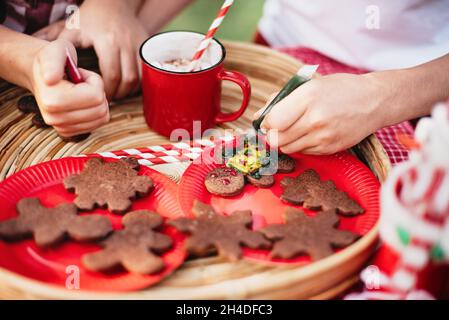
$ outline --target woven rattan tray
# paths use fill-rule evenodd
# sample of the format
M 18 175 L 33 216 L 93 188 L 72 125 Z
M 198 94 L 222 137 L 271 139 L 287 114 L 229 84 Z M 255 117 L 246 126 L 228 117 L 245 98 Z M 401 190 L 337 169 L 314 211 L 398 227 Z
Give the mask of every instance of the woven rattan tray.
M 348 288 L 357 280 L 357 274 L 371 256 L 376 245 L 377 226 L 359 241 L 345 250 L 328 258 L 303 267 L 276 267 L 245 261 L 229 263 L 217 258 L 208 258 L 189 261 L 173 275 L 155 287 L 133 293 L 119 294 L 87 293 L 80 291 L 70 291 L 46 285 L 0 269 L 0 298 L 11 299 L 20 298 L 57 298 L 180 299 L 220 299 L 265 298 L 283 299 L 298 298 L 313 298 L 317 299 L 332 298 Z M 163 144 L 168 142 L 166 138 L 159 136 L 147 128 L 142 115 L 140 97 L 118 103 L 112 107 L 110 123 L 92 134 L 88 140 L 77 144 L 63 142 L 52 129 L 37 129 L 32 126 L 30 116 L 21 114 L 17 109 L 17 100 L 26 93 L 24 90 L 0 81 L 0 181 L 22 169 L 41 162 L 67 156 Z M 242 118 L 228 125 L 222 128 L 249 128 L 252 114 L 262 106 L 272 93 L 277 91 L 301 65 L 297 60 L 267 48 L 250 44 L 227 42 L 228 57 L 226 63 L 227 68 L 245 73 L 250 79 L 253 89 L 251 105 Z M 372 135 L 357 146 L 353 150 L 360 159 L 367 164 L 381 181 L 385 178 L 390 168 L 390 162 L 378 140 Z M 237 87 L 226 84 L 224 88 L 223 104 L 225 109 L 229 111 L 240 103 L 241 95 Z M 183 163 L 157 166 L 153 168 L 170 176 L 175 181 L 179 179 L 188 164 Z M 91 55 L 85 54 L 79 59 L 83 65 L 95 66 L 95 58 Z

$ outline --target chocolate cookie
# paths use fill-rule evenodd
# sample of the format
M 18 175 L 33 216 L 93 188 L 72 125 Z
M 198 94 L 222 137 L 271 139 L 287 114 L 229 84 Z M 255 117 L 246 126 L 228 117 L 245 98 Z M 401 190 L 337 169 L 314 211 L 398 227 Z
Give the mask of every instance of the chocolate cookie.
M 76 135 L 78 136 L 66 137 L 61 137 L 61 138 L 64 142 L 68 142 L 77 143 L 85 140 L 90 137 L 91 134 L 89 133 L 85 133 L 87 134 Z
M 163 219 L 160 215 L 144 210 L 131 212 L 125 215 L 122 221 L 124 229 L 116 231 L 108 238 L 101 243 L 103 250 L 83 256 L 82 261 L 83 265 L 88 269 L 92 271 L 109 271 L 121 266 L 128 271 L 140 274 L 151 274 L 159 271 L 163 269 L 165 265 L 164 260 L 154 253 L 164 253 L 172 247 L 172 239 L 168 236 L 154 230 L 158 228 L 162 225 Z
M 19 99 L 17 106 L 20 111 L 24 113 L 35 113 L 40 112 L 39 109 L 36 99 L 32 95 L 28 95 Z
M 309 217 L 302 211 L 289 207 L 285 214 L 285 224 L 276 224 L 270 225 L 260 230 L 267 238 L 275 242 L 270 255 L 274 258 L 281 258 L 288 259 L 303 254 L 307 254 L 314 260 L 318 260 L 333 254 L 333 249 L 348 246 L 360 237 L 352 232 L 335 229 L 339 223 L 339 219 L 334 210 L 318 213 L 313 217 Z
M 114 162 L 105 162 L 101 159 L 97 158 L 93 158 L 86 162 L 82 171 L 79 175 L 73 175 L 64 179 L 64 185 L 67 190 L 76 193 L 77 196 L 74 202 L 79 209 L 84 210 L 93 210 L 95 206 L 106 207 L 112 212 L 117 213 L 125 213 L 131 206 L 131 199 L 148 194 L 153 187 L 153 181 L 147 176 L 138 176 L 139 165 L 136 159 L 132 158 L 124 158 Z
M 280 154 L 278 157 L 278 168 L 277 173 L 290 173 L 296 170 L 296 161 L 292 158 L 289 156 L 284 154 Z
M 269 188 L 274 185 L 275 181 L 274 176 L 270 175 L 250 174 L 245 176 L 248 182 L 256 187 L 261 188 Z
M 72 204 L 62 204 L 54 208 L 47 208 L 41 205 L 39 199 L 30 198 L 19 201 L 17 205 L 18 217 L 0 223 L 0 238 L 9 241 L 17 241 L 26 238 L 34 237 L 36 244 L 41 247 L 46 247 L 54 245 L 68 238 L 79 241 L 92 241 L 100 239 L 108 235 L 112 230 L 112 225 L 108 218 L 100 215 L 96 215 L 78 216 L 76 206 Z
M 38 128 L 40 128 L 45 129 L 50 127 L 50 126 L 46 124 L 43 118 L 35 97 L 31 95 L 27 95 L 19 99 L 18 103 L 17 105 L 19 110 L 24 113 L 33 113 L 34 115 L 32 119 L 32 124 Z
M 284 190 L 280 198 L 293 204 L 302 205 L 311 210 L 335 210 L 339 213 L 346 216 L 354 216 L 363 213 L 364 209 L 360 207 L 358 203 L 349 197 L 348 194 L 342 191 L 338 190 L 334 183 L 330 180 L 323 182 L 314 170 L 309 169 L 297 177 L 287 177 L 281 180 L 281 186 Z
M 43 129 L 50 128 L 50 127 L 51 126 L 47 125 L 40 112 L 34 115 L 32 119 L 32 123 L 35 127 Z
M 193 255 L 202 256 L 208 254 L 211 250 L 216 251 L 221 255 L 232 261 L 240 259 L 242 255 L 241 247 L 246 246 L 252 248 L 268 248 L 270 243 L 262 234 L 251 230 L 252 220 L 252 216 L 251 211 L 237 211 L 229 216 L 218 215 L 212 207 L 196 200 L 192 210 L 197 219 L 182 218 L 172 221 L 169 223 L 182 232 L 190 234 L 189 238 L 185 241 L 186 250 Z
M 205 179 L 205 186 L 208 191 L 212 194 L 227 197 L 235 196 L 241 193 L 244 187 L 245 182 L 244 179 L 244 175 L 231 168 L 221 167 L 214 169 L 208 173 Z

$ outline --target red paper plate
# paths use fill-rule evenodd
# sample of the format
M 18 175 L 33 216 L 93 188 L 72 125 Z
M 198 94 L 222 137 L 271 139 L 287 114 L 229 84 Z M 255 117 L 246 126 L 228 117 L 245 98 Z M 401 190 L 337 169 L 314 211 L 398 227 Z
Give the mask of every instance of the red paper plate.
M 339 229 L 352 231 L 358 234 L 363 235 L 373 228 L 379 219 L 379 182 L 370 170 L 355 157 L 348 152 L 343 152 L 330 156 L 310 156 L 299 154 L 290 155 L 298 162 L 295 172 L 288 174 L 275 174 L 275 185 L 269 189 L 260 189 L 248 184 L 244 189 L 243 193 L 237 196 L 228 198 L 211 195 L 204 186 L 204 179 L 211 170 L 222 165 L 209 161 L 189 166 L 182 178 L 178 190 L 178 197 L 180 205 L 186 215 L 192 216 L 192 209 L 195 199 L 211 205 L 218 213 L 230 214 L 237 210 L 251 210 L 253 214 L 253 229 L 256 230 L 273 223 L 283 223 L 283 214 L 287 206 L 294 206 L 283 202 L 280 198 L 282 191 L 280 184 L 281 179 L 286 176 L 296 176 L 307 169 L 313 169 L 318 172 L 322 180 L 332 180 L 340 190 L 345 191 L 365 209 L 365 213 L 356 217 L 341 217 Z M 244 257 L 278 264 L 291 263 L 310 263 L 310 258 L 306 256 L 299 256 L 293 259 L 270 259 L 268 250 L 259 250 L 244 248 Z M 211 155 L 213 160 L 214 149 L 204 150 L 204 155 Z M 309 215 L 314 216 L 315 212 L 296 206 L 302 209 Z
M 178 268 L 183 262 L 186 256 L 183 246 L 184 236 L 171 227 L 167 227 L 162 231 L 174 240 L 173 248 L 162 256 L 167 266 L 160 272 L 152 275 L 140 275 L 124 271 L 108 274 L 88 271 L 81 265 L 81 258 L 84 254 L 96 251 L 100 249 L 99 245 L 71 242 L 66 242 L 51 249 L 42 249 L 36 246 L 33 240 L 28 240 L 12 243 L 6 243 L 0 240 L 0 267 L 14 272 L 26 277 L 53 285 L 66 287 L 66 282 L 71 271 L 70 266 L 76 266 L 79 271 L 80 289 L 91 291 L 128 291 L 142 289 L 158 282 Z M 39 198 L 44 206 L 53 207 L 62 203 L 73 202 L 75 195 L 66 191 L 62 183 L 64 177 L 81 172 L 88 158 L 66 158 L 40 164 L 23 170 L 9 178 L 0 184 L 0 221 L 17 216 L 16 204 L 20 199 L 31 197 Z M 154 211 L 168 219 L 178 218 L 183 215 L 176 198 L 177 185 L 160 173 L 142 165 L 139 174 L 148 176 L 153 179 L 155 187 L 150 195 L 133 202 L 131 210 L 146 209 Z M 94 213 L 107 216 L 112 222 L 115 229 L 120 228 L 122 216 L 113 214 L 103 209 L 99 209 L 82 215 Z M 114 159 L 105 159 L 105 161 L 117 161 Z

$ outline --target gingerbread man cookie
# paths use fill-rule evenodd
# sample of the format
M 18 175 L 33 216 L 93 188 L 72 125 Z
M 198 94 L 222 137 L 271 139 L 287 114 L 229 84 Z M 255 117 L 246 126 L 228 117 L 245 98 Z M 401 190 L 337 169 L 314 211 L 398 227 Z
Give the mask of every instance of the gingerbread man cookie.
M 285 224 L 276 224 L 270 225 L 260 230 L 267 238 L 275 242 L 274 246 L 271 252 L 271 257 L 289 259 L 301 254 L 308 254 L 314 260 L 318 260 L 333 254 L 333 248 L 341 248 L 349 245 L 360 237 L 352 232 L 335 229 L 339 223 L 339 219 L 334 210 L 318 213 L 313 217 L 309 217 L 302 211 L 290 207 L 285 211 Z
M 68 238 L 79 241 L 92 241 L 100 239 L 108 235 L 112 230 L 112 225 L 108 218 L 100 215 L 94 215 L 78 216 L 76 206 L 72 204 L 62 204 L 54 208 L 47 208 L 43 206 L 38 199 L 33 198 L 29 198 L 18 201 L 17 208 L 19 213 L 18 217 L 0 223 L 0 238 L 9 241 L 17 241 L 26 238 L 33 237 L 36 243 L 39 247 L 48 247 L 56 244 Z
M 76 194 L 75 203 L 80 210 L 93 210 L 95 206 L 106 207 L 112 212 L 117 213 L 125 213 L 131 206 L 131 199 L 148 194 L 153 187 L 153 181 L 147 176 L 138 176 L 139 165 L 136 159 L 132 158 L 124 158 L 114 162 L 106 162 L 98 158 L 93 158 L 86 162 L 84 168 L 80 174 L 67 177 L 64 181 L 66 189 Z
M 120 266 L 131 272 L 142 274 L 151 274 L 159 271 L 163 269 L 165 265 L 164 260 L 155 254 L 165 252 L 171 248 L 172 244 L 172 239 L 168 236 L 154 230 L 158 228 L 162 225 L 163 219 L 160 215 L 145 210 L 130 212 L 124 216 L 122 221 L 124 229 L 116 231 L 108 238 L 101 243 L 103 250 L 93 253 L 85 255 L 82 259 L 83 265 L 88 269 L 92 271 L 108 271 Z
M 348 194 L 338 189 L 332 181 L 322 181 L 316 171 L 310 169 L 296 177 L 287 177 L 281 180 L 281 186 L 284 190 L 280 198 L 293 204 L 302 205 L 306 208 L 312 210 L 335 210 L 339 213 L 346 216 L 354 216 L 363 213 L 364 209 L 354 200 L 349 197 Z
M 261 233 L 253 231 L 249 228 L 252 224 L 252 216 L 251 211 L 235 211 L 231 216 L 218 215 L 212 207 L 195 200 L 193 211 L 197 219 L 180 218 L 169 223 L 182 232 L 190 234 L 185 244 L 188 252 L 194 255 L 203 256 L 207 254 L 213 250 L 232 261 L 240 259 L 242 255 L 242 246 L 246 246 L 252 248 L 268 248 L 270 243 Z

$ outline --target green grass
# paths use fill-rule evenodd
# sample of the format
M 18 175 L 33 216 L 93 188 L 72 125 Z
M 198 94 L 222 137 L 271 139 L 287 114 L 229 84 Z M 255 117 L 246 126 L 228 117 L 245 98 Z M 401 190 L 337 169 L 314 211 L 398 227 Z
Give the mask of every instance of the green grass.
M 251 41 L 252 38 L 257 28 L 257 24 L 262 14 L 264 0 L 236 0 L 234 4 L 216 35 L 217 38 L 222 39 L 242 41 Z M 164 30 L 191 30 L 206 33 L 224 0 L 197 0 L 191 5 L 168 25 Z

